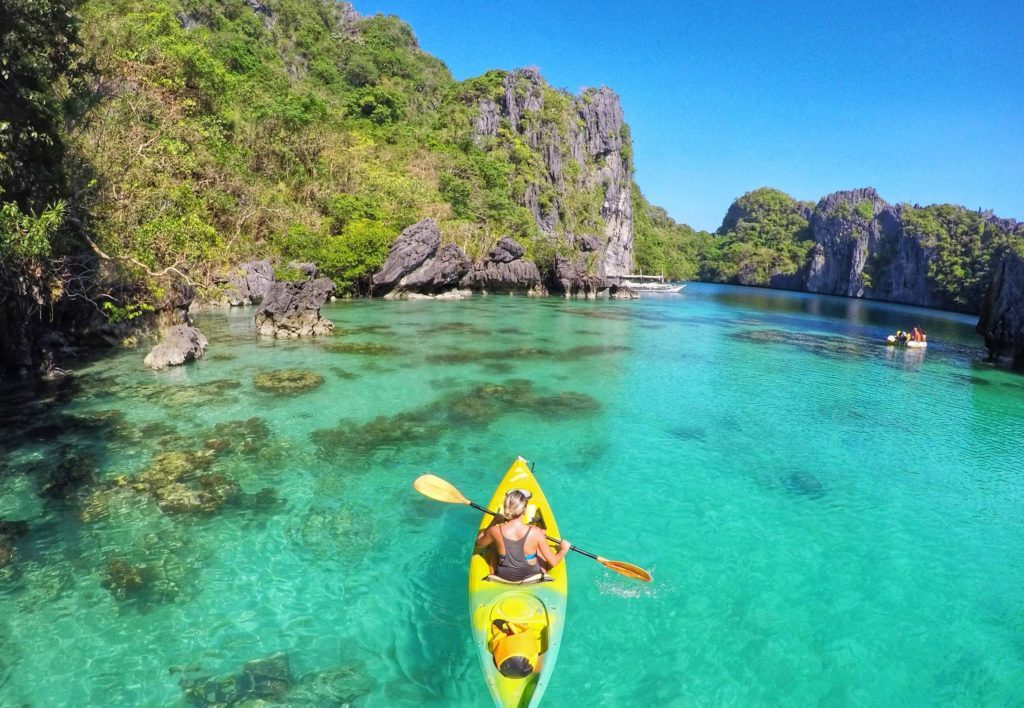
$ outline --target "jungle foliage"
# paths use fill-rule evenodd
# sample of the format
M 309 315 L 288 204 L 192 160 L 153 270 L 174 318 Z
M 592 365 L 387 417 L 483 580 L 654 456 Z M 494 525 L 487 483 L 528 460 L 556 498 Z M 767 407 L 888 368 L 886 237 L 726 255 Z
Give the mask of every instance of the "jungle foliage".
M 769 188 L 761 188 L 748 193 L 737 199 L 727 214 L 710 249 L 706 253 L 702 274 L 709 279 L 724 282 L 737 282 L 742 284 L 767 286 L 772 275 L 795 273 L 804 262 L 813 243 L 808 222 L 800 203 L 781 191 Z
M 73 147 L 84 159 L 97 186 L 89 192 L 90 229 L 108 253 L 131 256 L 154 269 L 178 262 L 202 279 L 227 264 L 265 256 L 316 262 L 341 288 L 353 290 L 384 262 L 389 242 L 405 227 L 429 215 L 438 221 L 444 241 L 458 244 L 470 257 L 481 255 L 503 234 L 518 239 L 532 256 L 553 250 L 525 205 L 528 186 L 541 182 L 542 158 L 507 127 L 481 145 L 472 139 L 472 120 L 479 97 L 500 97 L 505 72 L 495 71 L 458 83 L 441 61 L 421 51 L 409 26 L 393 16 L 357 17 L 344 4 L 319 0 L 265 0 L 256 11 L 250 5 L 209 0 L 86 0 L 81 12 L 83 46 L 101 76 L 94 88 L 103 95 L 87 127 L 73 138 Z M 558 206 L 560 223 L 568 230 L 595 227 L 601 202 L 588 192 L 570 195 Z M 545 87 L 545 112 L 568 106 L 567 94 Z M 544 187 L 536 197 L 542 208 L 554 209 L 554 194 Z
M 481 100 L 500 101 L 507 72 L 497 70 L 457 83 L 443 62 L 421 51 L 409 26 L 393 16 L 358 17 L 346 4 L 325 0 L 259 0 L 226 3 L 215 0 L 6 0 L 0 7 L 0 264 L 37 262 L 82 246 L 81 235 L 89 235 L 120 269 L 120 279 L 146 281 L 145 272 L 173 265 L 206 283 L 227 265 L 257 257 L 316 262 L 341 288 L 354 292 L 382 264 L 391 241 L 403 228 L 428 215 L 439 222 L 443 240 L 478 258 L 503 234 L 516 238 L 542 267 L 565 245 L 540 231 L 527 204 L 554 219 L 560 232 L 601 233 L 602 188 L 583 179 L 576 160 L 563 159 L 564 192 L 556 193 L 541 155 L 505 124 L 493 136 L 474 141 L 472 127 Z M 762 188 L 739 197 L 716 234 L 694 231 L 648 203 L 637 188 L 633 193 L 635 269 L 676 278 L 767 285 L 773 275 L 797 273 L 812 246 L 807 217 L 812 207 L 774 189 Z M 947 205 L 904 209 L 908 231 L 919 232 L 936 254 L 929 276 L 938 292 L 959 308 L 978 301 L 989 277 L 991 254 L 1010 237 L 980 215 Z M 551 125 L 573 119 L 570 94 L 543 85 L 543 108 L 522 118 Z M 843 207 L 863 220 L 873 218 L 870 202 Z M 624 127 L 622 156 L 630 170 L 632 157 L 628 128 Z
M 997 222 L 987 220 L 982 213 L 947 204 L 922 207 L 904 205 L 901 211 L 905 232 L 919 237 L 923 247 L 933 250 L 934 255 L 929 264 L 928 276 L 931 288 L 939 300 L 951 309 L 974 310 L 979 306 L 997 263 L 994 257 L 1005 246 L 1022 247 L 1024 238 L 1010 233 Z
M 714 237 L 706 231 L 698 232 L 686 225 L 675 222 L 664 209 L 650 204 L 635 185 L 633 192 L 634 248 L 637 272 L 654 275 L 663 275 L 670 280 L 691 280 L 700 277 L 706 254 L 714 248 Z

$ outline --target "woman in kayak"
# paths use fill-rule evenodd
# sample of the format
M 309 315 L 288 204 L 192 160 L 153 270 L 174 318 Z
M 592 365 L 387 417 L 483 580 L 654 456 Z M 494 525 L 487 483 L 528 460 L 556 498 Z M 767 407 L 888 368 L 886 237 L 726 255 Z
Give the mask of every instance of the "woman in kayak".
M 493 544 L 497 546 L 498 565 L 492 569 L 494 574 L 506 581 L 520 582 L 543 574 L 544 570 L 537 561 L 538 554 L 549 569 L 561 562 L 572 545 L 562 538 L 557 554 L 550 550 L 543 529 L 523 523 L 522 517 L 527 508 L 528 496 L 523 490 L 512 489 L 505 496 L 501 513 L 504 521 L 480 531 L 476 539 L 475 549 L 483 549 Z

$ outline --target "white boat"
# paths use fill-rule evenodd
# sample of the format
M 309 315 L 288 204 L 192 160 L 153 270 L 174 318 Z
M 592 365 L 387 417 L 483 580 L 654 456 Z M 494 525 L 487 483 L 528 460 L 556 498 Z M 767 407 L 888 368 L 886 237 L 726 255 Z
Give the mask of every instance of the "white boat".
M 685 283 L 677 283 L 665 280 L 664 276 L 660 276 L 636 274 L 618 276 L 618 285 L 639 292 L 653 292 L 676 293 L 680 292 L 686 285 Z

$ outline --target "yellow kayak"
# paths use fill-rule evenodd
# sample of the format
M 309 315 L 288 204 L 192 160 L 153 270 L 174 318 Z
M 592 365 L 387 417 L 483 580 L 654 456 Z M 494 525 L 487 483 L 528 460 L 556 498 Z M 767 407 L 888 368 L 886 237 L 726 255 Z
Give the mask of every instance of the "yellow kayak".
M 472 632 L 486 682 L 496 705 L 500 708 L 537 706 L 550 680 L 559 651 L 567 601 L 566 565 L 564 561 L 548 571 L 544 582 L 529 584 L 508 584 L 491 579 L 487 554 L 495 552 L 492 547 L 473 553 L 470 561 L 469 580 L 469 601 Z M 556 538 L 560 535 L 547 499 L 523 458 L 519 456 L 508 470 L 487 507 L 496 512 L 500 510 L 507 491 L 513 488 L 526 489 L 532 494 L 524 521 L 543 528 L 548 536 Z M 478 528 L 483 529 L 494 523 L 495 517 L 485 514 Z

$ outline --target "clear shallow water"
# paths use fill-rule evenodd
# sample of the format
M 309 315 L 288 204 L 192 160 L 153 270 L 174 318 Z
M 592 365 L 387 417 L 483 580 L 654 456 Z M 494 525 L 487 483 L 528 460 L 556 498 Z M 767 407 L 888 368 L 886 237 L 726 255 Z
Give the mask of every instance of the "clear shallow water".
M 1024 450 L 1019 442 L 1024 413 L 1024 378 L 987 367 L 971 318 L 859 301 L 693 284 L 683 294 L 617 303 L 485 297 L 462 302 L 351 302 L 325 309 L 340 330 L 329 339 L 261 343 L 251 333 L 251 312 L 205 315 L 198 322 L 212 343 L 205 362 L 158 374 L 141 367 L 142 350 L 80 367 L 71 385 L 47 391 L 4 390 L 0 404 L 0 519 L 29 521 L 28 532 L 15 538 L 15 561 L 0 572 L 0 705 L 183 705 L 180 681 L 238 674 L 244 662 L 287 651 L 293 682 L 290 705 L 489 705 L 467 628 L 465 574 L 476 513 L 417 497 L 410 482 L 428 469 L 483 503 L 517 453 L 532 461 L 566 535 L 585 549 L 653 569 L 654 584 L 637 585 L 580 556 L 571 556 L 568 628 L 546 705 L 907 704 L 1008 705 L 1024 701 Z M 176 463 L 237 482 L 243 495 L 210 514 L 161 512 L 154 493 L 132 488 Z M 256 389 L 254 375 L 283 368 L 318 371 L 325 382 L 310 392 L 285 397 Z M 893 329 L 915 325 L 930 333 L 927 352 L 895 350 L 878 344 Z M 59 466 L 95 470 L 95 480 L 38 496 Z

